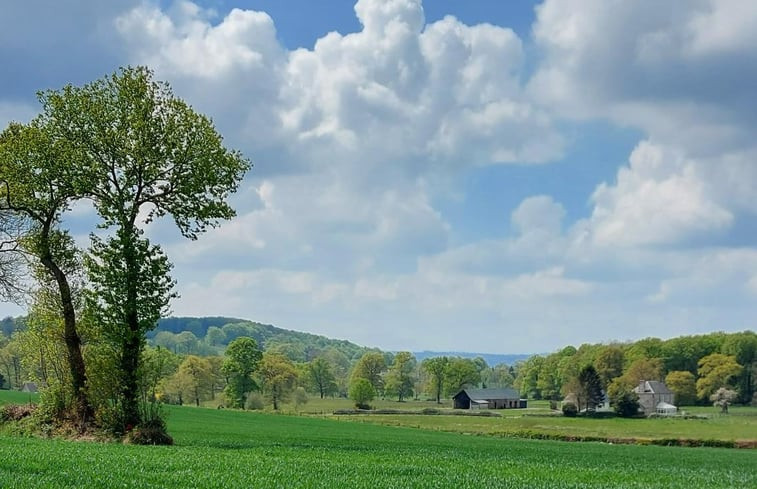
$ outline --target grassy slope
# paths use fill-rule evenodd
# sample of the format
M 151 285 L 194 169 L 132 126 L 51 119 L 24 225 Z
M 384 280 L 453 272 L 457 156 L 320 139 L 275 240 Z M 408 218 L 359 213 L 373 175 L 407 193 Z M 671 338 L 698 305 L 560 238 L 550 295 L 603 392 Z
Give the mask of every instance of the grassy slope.
M 169 427 L 176 440 L 176 447 L 147 447 L 0 437 L 0 488 L 196 487 L 223 488 L 303 487 L 308 488 L 420 488 L 460 486 L 554 488 L 603 487 L 715 488 L 757 487 L 756 456 L 754 451 L 625 446 L 510 440 L 299 417 L 189 408 L 172 408 L 169 413 Z

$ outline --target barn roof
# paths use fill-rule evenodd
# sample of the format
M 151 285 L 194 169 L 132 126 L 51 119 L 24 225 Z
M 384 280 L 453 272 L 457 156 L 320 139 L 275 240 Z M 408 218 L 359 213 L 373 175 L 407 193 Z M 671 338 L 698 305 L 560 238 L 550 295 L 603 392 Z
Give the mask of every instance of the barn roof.
M 473 389 L 467 388 L 462 390 L 454 396 L 455 398 L 464 392 L 470 399 L 477 400 L 509 399 L 520 399 L 519 393 L 515 390 L 511 388 L 493 389 Z

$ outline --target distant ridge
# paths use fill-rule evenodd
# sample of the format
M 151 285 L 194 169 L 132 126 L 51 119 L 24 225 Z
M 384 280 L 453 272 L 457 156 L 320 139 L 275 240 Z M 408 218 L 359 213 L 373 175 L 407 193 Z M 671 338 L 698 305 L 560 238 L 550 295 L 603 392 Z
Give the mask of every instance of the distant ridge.
M 534 355 L 531 354 L 498 354 L 486 353 L 464 352 L 444 352 L 428 351 L 412 352 L 418 361 L 428 358 L 443 356 L 469 358 L 473 358 L 480 357 L 484 359 L 489 366 L 493 366 L 504 363 L 509 366 L 513 365 L 518 362 L 526 360 Z

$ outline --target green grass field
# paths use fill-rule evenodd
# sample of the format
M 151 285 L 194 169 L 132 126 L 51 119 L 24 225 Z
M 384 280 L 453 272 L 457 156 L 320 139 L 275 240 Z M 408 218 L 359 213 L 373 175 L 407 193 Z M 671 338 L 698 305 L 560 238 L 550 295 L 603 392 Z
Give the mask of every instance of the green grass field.
M 532 434 L 565 435 L 581 437 L 628 438 L 655 439 L 676 438 L 738 441 L 757 440 L 757 410 L 750 412 L 740 412 L 736 408 L 732 414 L 723 416 L 714 413 L 709 419 L 682 419 L 678 418 L 664 419 L 635 419 L 613 418 L 606 419 L 529 416 L 512 416 L 513 411 L 500 418 L 471 417 L 461 416 L 413 416 L 365 415 L 344 417 L 354 421 L 394 426 L 402 426 L 433 430 L 491 435 L 496 436 L 528 436 Z
M 147 447 L 0 436 L 0 488 L 280 488 L 445 488 L 459 485 L 504 488 L 699 488 L 737 488 L 757 487 L 757 451 L 701 448 L 679 448 L 537 441 L 483 437 L 298 416 L 178 407 L 168 409 L 170 430 L 177 444 L 172 447 Z

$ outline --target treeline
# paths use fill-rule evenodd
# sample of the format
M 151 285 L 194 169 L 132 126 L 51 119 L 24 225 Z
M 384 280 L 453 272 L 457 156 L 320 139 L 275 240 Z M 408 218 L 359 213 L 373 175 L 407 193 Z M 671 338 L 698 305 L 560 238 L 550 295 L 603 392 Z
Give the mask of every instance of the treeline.
M 301 401 L 307 396 L 328 397 L 351 397 L 364 406 L 377 397 L 400 400 L 417 399 L 448 399 L 463 387 L 516 388 L 523 398 L 561 400 L 570 395 L 580 395 L 587 382 L 581 376 L 589 367 L 596 372 L 601 389 L 615 399 L 630 391 L 642 380 L 664 381 L 676 395 L 676 404 L 683 405 L 709 402 L 710 396 L 722 386 L 738 394 L 737 402 L 746 404 L 754 401 L 757 375 L 757 335 L 750 331 L 739 333 L 716 333 L 663 340 L 650 338 L 628 343 L 584 344 L 577 348 L 570 346 L 548 355 L 536 355 L 515 364 L 488 365 L 484 359 L 440 356 L 418 360 L 409 352 L 392 353 L 358 346 L 352 343 L 278 328 L 253 322 L 232 322 L 220 325 L 229 318 L 169 318 L 169 325 L 186 324 L 193 321 L 203 326 L 195 331 L 205 333 L 201 338 L 188 331 L 173 333 L 159 326 L 144 354 L 153 392 L 161 401 L 173 403 L 202 403 L 224 393 L 224 402 L 241 407 L 261 407 L 264 402 L 279 403 L 293 396 Z M 23 318 L 7 318 L 1 321 L 0 364 L 2 383 L 6 388 L 19 388 L 26 379 L 46 382 L 46 376 L 54 375 L 58 367 L 54 355 L 37 351 L 38 339 L 28 340 Z M 231 359 L 230 346 L 243 340 L 255 343 L 248 358 L 255 358 L 244 377 L 250 382 L 236 387 L 226 365 Z M 285 379 L 272 391 L 270 379 Z
M 537 355 L 518 365 L 516 383 L 522 395 L 535 399 L 559 400 L 580 389 L 579 372 L 590 365 L 598 373 L 603 389 L 616 396 L 630 390 L 642 380 L 664 381 L 676 396 L 676 403 L 680 405 L 709 402 L 712 395 L 720 388 L 728 388 L 737 393 L 737 402 L 746 404 L 757 401 L 755 397 L 757 377 L 757 335 L 749 330 L 741 333 L 718 333 L 679 337 L 667 340 L 648 338 L 628 343 L 596 344 L 585 344 L 577 348 L 570 346 L 546 356 Z

